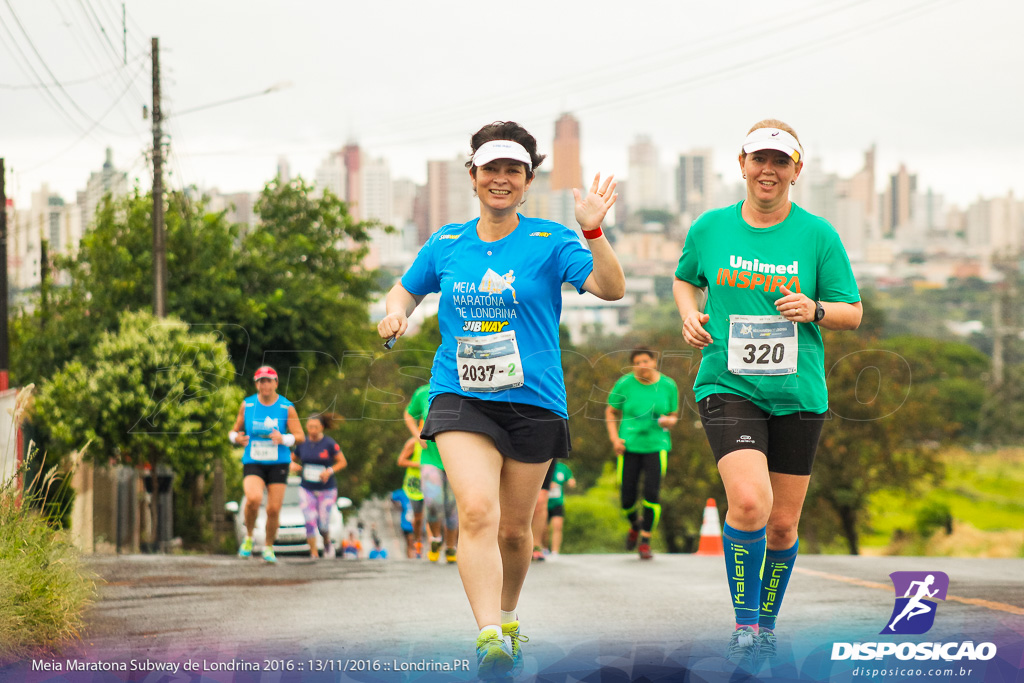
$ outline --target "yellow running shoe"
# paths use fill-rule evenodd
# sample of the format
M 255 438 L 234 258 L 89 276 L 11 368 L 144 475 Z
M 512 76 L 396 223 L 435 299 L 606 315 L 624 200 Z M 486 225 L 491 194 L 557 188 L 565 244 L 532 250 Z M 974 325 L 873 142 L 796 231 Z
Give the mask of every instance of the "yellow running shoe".
M 483 681 L 501 680 L 509 678 L 513 665 L 513 659 L 509 652 L 504 638 L 492 629 L 483 632 L 478 637 L 476 643 L 476 650 L 478 658 L 478 678 Z
M 251 557 L 253 548 L 253 542 L 252 537 L 246 537 L 240 546 L 238 552 L 238 556 L 243 558 L 247 558 Z
M 432 562 L 436 562 L 439 560 L 440 554 L 441 541 L 431 541 L 430 548 L 428 552 L 428 561 Z
M 454 564 L 457 562 L 456 549 L 454 548 L 447 548 L 445 552 L 446 560 L 447 564 Z

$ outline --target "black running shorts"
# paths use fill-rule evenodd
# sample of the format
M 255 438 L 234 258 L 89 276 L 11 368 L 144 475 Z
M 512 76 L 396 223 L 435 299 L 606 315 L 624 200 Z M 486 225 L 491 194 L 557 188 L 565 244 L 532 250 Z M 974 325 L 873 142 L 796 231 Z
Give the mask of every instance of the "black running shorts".
M 448 431 L 473 432 L 488 435 L 503 456 L 525 463 L 542 463 L 557 458 L 566 458 L 571 447 L 568 421 L 554 412 L 533 405 L 503 401 L 490 401 L 444 392 L 433 399 L 421 433 L 422 438 L 432 441 L 437 434 Z M 549 476 L 554 470 L 549 467 Z
M 275 484 L 286 484 L 289 471 L 289 464 L 275 464 L 247 463 L 243 465 L 243 477 L 252 475 L 257 476 L 264 480 L 266 485 Z
M 708 440 L 717 462 L 731 452 L 746 449 L 758 450 L 766 455 L 769 472 L 809 476 L 822 427 L 828 413 L 799 412 L 782 416 L 769 415 L 747 399 L 733 394 L 719 393 L 707 396 L 699 401 L 699 412 Z

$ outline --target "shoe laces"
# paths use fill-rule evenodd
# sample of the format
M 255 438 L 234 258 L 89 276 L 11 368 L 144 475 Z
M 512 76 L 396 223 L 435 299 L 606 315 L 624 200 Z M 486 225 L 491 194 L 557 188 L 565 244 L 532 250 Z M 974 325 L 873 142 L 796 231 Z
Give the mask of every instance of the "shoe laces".
M 759 630 L 758 639 L 758 643 L 759 653 L 769 657 L 774 656 L 777 651 L 777 639 L 773 630 L 763 627 Z
M 741 627 L 733 632 L 730 640 L 729 649 L 729 659 L 741 659 L 752 655 L 756 644 L 756 635 L 753 629 L 749 627 Z
M 513 656 L 518 656 L 521 647 L 520 643 L 528 643 L 530 639 L 526 636 L 522 635 L 517 625 L 517 627 L 505 633 L 510 639 Z

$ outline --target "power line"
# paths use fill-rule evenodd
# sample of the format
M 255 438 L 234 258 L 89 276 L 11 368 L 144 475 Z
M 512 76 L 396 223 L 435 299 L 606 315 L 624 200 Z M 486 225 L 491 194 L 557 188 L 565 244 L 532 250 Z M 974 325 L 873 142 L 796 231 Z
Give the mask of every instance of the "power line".
M 697 74 L 672 83 L 664 83 L 631 93 L 619 93 L 612 99 L 605 95 L 595 102 L 574 107 L 575 112 L 605 111 L 647 103 L 675 95 L 720 79 L 724 80 L 750 68 L 750 59 L 745 59 L 725 67 Z M 801 46 L 788 49 L 774 57 L 765 58 L 758 62 L 763 65 L 782 63 L 835 45 L 874 31 L 902 22 L 960 0 L 930 0 L 909 8 L 899 10 L 879 19 L 872 19 L 852 27 L 846 27 Z M 386 134 L 379 137 L 367 136 L 368 143 L 381 147 L 392 147 L 436 140 L 438 136 L 446 138 L 465 137 L 465 131 L 458 132 L 454 127 L 427 138 L 420 131 L 438 130 L 439 125 L 426 123 L 391 135 Z M 553 120 L 559 112 L 549 112 L 542 114 Z M 405 138 L 396 136 L 411 132 L 415 132 Z M 450 115 L 443 125 L 452 124 Z M 492 110 L 492 104 L 488 102 L 486 111 Z M 773 41 L 780 38 L 772 34 Z M 468 112 L 461 117 L 472 115 Z
M 119 56 L 119 52 L 110 39 L 102 23 L 99 19 L 91 3 L 87 0 L 78 0 L 79 4 L 90 12 L 102 37 L 110 48 L 115 59 Z
M 90 131 L 95 128 L 98 127 L 108 133 L 121 136 L 125 134 L 107 128 L 101 125 L 88 114 L 67 91 L 49 67 L 38 50 L 21 22 L 9 0 L 3 0 L 15 22 L 42 66 L 53 80 L 54 84 L 80 114 L 89 122 L 94 124 Z
M 718 52 L 735 48 L 738 43 L 768 35 L 777 41 L 779 32 L 798 27 L 806 28 L 810 22 L 828 18 L 875 0 L 854 0 L 842 6 L 832 7 L 793 19 L 791 13 L 773 21 L 762 21 L 725 34 L 712 36 L 677 47 L 660 50 L 591 70 L 588 74 L 567 76 L 554 79 L 546 79 L 542 85 L 530 90 L 531 97 L 542 97 L 546 94 L 572 95 L 596 88 L 604 89 L 617 82 L 628 82 L 642 75 L 667 68 L 678 68 L 681 64 L 695 59 L 712 57 Z M 521 95 L 511 95 L 506 98 L 489 100 L 482 106 L 477 98 L 465 104 L 450 106 L 424 114 L 419 112 L 380 123 L 379 128 L 392 129 L 406 121 L 414 121 L 425 126 L 436 120 L 449 120 L 454 115 L 479 111 L 483 112 L 522 103 Z
M 9 44 L 14 46 L 21 58 L 22 62 L 18 62 L 24 73 L 26 67 L 37 83 L 44 84 L 44 80 L 39 75 L 11 32 L 6 22 L 0 21 L 0 25 L 9 38 Z M 59 113 L 63 115 L 70 124 L 80 132 L 86 130 L 65 108 L 48 87 L 44 87 L 42 91 Z
M 27 169 L 21 172 L 27 173 L 47 165 L 58 159 L 75 147 L 93 132 L 93 131 L 99 124 L 97 121 L 69 146 L 51 158 Z M 101 115 L 99 121 L 106 117 L 128 92 L 129 88 L 127 86 L 121 93 Z M 144 63 L 137 72 L 135 78 L 144 70 Z
M 124 67 L 119 67 L 112 69 L 87 77 L 63 82 L 65 86 L 79 85 L 102 79 L 115 73 Z M 11 90 L 29 90 L 48 89 L 55 86 L 44 83 L 40 84 L 36 83 L 32 84 L 12 84 L 0 83 L 0 88 Z M 145 54 L 140 54 L 129 60 L 129 65 L 148 56 Z

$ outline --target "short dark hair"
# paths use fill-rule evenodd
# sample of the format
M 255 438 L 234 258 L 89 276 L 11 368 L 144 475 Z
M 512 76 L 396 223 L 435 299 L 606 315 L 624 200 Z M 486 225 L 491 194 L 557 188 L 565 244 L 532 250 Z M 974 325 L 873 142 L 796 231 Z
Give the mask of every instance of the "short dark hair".
M 637 355 L 648 355 L 652 360 L 657 358 L 656 353 L 651 348 L 641 345 L 633 348 L 630 354 L 630 363 L 634 363 Z
M 508 121 L 496 121 L 484 126 L 472 135 L 470 159 L 466 164 L 475 178 L 475 169 L 472 157 L 483 144 L 495 140 L 510 140 L 518 143 L 524 147 L 530 155 L 532 162 L 532 167 L 527 174 L 527 178 L 533 178 L 537 167 L 542 163 L 546 156 L 538 153 L 536 139 L 524 128 L 516 122 Z

